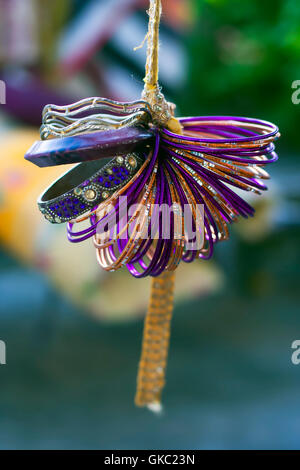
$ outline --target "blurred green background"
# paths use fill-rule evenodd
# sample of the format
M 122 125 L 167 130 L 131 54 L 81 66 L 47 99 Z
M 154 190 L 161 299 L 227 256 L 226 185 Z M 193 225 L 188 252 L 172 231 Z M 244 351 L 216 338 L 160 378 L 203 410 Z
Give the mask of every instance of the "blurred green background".
M 201 262 L 180 269 L 164 401 L 164 413 L 160 417 L 134 407 L 133 400 L 149 280 L 143 283 L 129 279 L 128 273 L 103 276 L 93 260 L 93 247 L 88 243 L 82 248 L 72 246 L 65 241 L 64 229 L 49 228 L 36 211 L 34 200 L 39 195 L 34 186 L 29 196 L 30 179 L 24 183 L 23 172 L 35 171 L 21 158 L 38 128 L 42 107 L 49 102 L 66 103 L 92 94 L 125 99 L 137 98 L 142 87 L 145 48 L 136 53 L 131 49 L 140 43 L 146 31 L 145 1 L 14 0 L 8 3 L 0 0 L 0 77 L 7 85 L 7 105 L 0 105 L 0 338 L 7 344 L 7 365 L 0 365 L 0 449 L 299 449 L 300 431 L 300 367 L 291 363 L 291 343 L 300 337 L 299 285 L 300 185 L 299 142 L 300 106 L 292 103 L 292 82 L 300 79 L 300 4 L 298 0 L 206 0 L 165 0 L 161 36 L 161 82 L 168 98 L 177 103 L 179 115 L 228 114 L 262 118 L 278 123 L 282 136 L 276 147 L 281 160 L 269 170 L 272 176 L 269 192 L 252 201 L 257 211 L 256 219 L 241 222 L 231 229 L 231 240 L 217 246 L 213 261 Z M 16 188 L 21 191 L 14 204 L 9 203 Z M 15 155 L 13 172 L 9 173 L 11 153 Z M 26 198 L 22 197 L 22 184 L 26 185 Z M 60 263 L 55 253 L 63 253 Z

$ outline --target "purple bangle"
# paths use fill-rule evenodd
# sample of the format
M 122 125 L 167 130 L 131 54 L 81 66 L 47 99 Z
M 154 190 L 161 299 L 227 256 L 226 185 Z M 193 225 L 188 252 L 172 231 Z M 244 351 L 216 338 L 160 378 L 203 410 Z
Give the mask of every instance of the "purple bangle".
M 56 138 L 48 140 L 36 141 L 25 155 L 25 159 L 40 167 L 54 166 L 59 165 L 91 161 L 118 155 L 124 155 L 136 150 L 141 143 L 145 143 L 149 140 L 153 139 L 153 132 L 142 127 L 128 127 L 124 128 L 95 132 L 87 134 L 81 134 L 76 136 L 61 138 Z
M 276 136 L 279 132 L 279 130 L 277 126 L 267 121 L 234 116 L 202 116 L 200 117 L 181 118 L 180 123 L 184 125 L 189 123 L 207 121 L 217 121 L 223 121 L 227 123 L 225 126 L 229 132 L 231 130 L 235 134 L 230 138 L 219 139 L 205 138 L 195 138 L 187 136 L 180 136 L 180 140 L 187 140 L 197 142 L 217 143 L 219 144 L 232 142 L 233 143 L 240 143 L 252 141 L 263 140 Z M 239 122 L 252 125 L 265 126 L 270 131 L 265 134 L 260 134 L 253 132 L 249 137 L 249 130 L 245 129 L 240 129 L 240 134 L 248 134 L 248 136 L 241 137 L 237 137 L 237 131 L 239 130 L 235 124 Z M 178 137 L 178 135 L 174 134 L 166 129 L 164 129 L 163 133 L 170 136 Z M 219 129 L 219 126 L 214 126 L 215 131 Z M 232 124 L 228 124 L 228 120 L 232 122 Z M 188 126 L 188 128 L 193 129 L 193 127 Z M 207 125 L 205 125 L 205 129 L 207 130 Z

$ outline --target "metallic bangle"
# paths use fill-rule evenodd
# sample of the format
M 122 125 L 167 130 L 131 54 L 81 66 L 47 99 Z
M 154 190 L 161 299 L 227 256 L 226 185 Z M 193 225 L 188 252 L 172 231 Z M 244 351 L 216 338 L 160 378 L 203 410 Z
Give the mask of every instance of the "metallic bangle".
M 36 141 L 25 155 L 25 159 L 40 167 L 43 167 L 82 162 L 91 161 L 114 156 L 127 154 L 137 149 L 140 144 L 153 139 L 153 132 L 142 127 L 128 127 L 115 130 L 111 130 L 101 131 L 62 138 L 57 138 L 48 140 Z
M 82 214 L 88 212 L 107 199 L 116 191 L 128 183 L 142 165 L 146 158 L 147 154 L 134 152 L 123 156 L 118 156 L 114 158 L 106 163 L 105 160 L 80 163 L 64 174 L 42 193 L 38 200 L 38 207 L 48 221 L 55 223 L 61 223 L 73 220 Z
M 82 133 L 93 132 L 98 130 L 117 129 L 140 124 L 148 124 L 152 119 L 152 110 L 149 104 L 145 101 L 141 100 L 130 102 L 120 102 L 99 97 L 93 97 L 84 99 L 75 103 L 64 106 L 48 105 L 44 107 L 43 114 L 42 125 L 40 129 L 41 140 L 45 140 L 51 137 L 66 137 Z

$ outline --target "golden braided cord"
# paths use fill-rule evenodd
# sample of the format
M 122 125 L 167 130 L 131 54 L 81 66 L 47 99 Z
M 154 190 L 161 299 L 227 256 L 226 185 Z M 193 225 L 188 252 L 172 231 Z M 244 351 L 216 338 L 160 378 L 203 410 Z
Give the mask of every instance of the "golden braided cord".
M 144 327 L 142 350 L 137 380 L 137 388 L 135 402 L 137 406 L 147 406 L 154 411 L 160 411 L 161 392 L 165 384 L 165 373 L 170 335 L 170 328 L 173 310 L 175 273 L 173 272 L 165 272 L 157 278 L 153 278 L 152 282 L 150 299 Z

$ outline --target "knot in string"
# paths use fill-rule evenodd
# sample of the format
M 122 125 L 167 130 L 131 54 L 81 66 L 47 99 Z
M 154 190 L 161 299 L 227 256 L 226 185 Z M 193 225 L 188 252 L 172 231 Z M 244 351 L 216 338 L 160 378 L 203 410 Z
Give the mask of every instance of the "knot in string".
M 174 133 L 182 133 L 182 128 L 179 121 L 174 117 L 175 105 L 166 101 L 164 96 L 158 83 L 159 61 L 159 28 L 162 9 L 161 6 L 161 0 L 150 0 L 149 15 L 149 24 L 147 36 L 148 40 L 146 67 L 146 71 L 144 81 L 145 83 L 142 98 L 149 103 L 152 109 L 153 124 L 159 127 L 166 127 Z

